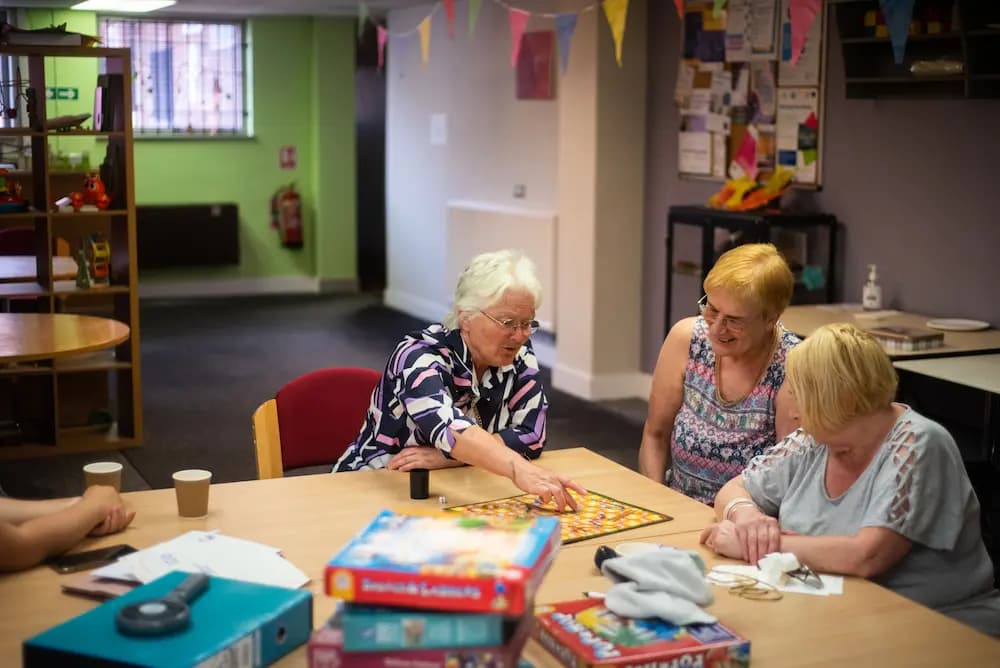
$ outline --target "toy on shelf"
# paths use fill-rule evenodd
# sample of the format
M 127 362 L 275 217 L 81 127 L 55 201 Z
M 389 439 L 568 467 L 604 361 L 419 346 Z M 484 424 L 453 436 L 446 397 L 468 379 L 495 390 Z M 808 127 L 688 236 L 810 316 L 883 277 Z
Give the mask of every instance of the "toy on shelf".
M 86 205 L 92 205 L 101 210 L 105 210 L 109 208 L 111 200 L 106 193 L 104 184 L 97 171 L 92 171 L 84 178 L 83 188 L 83 192 L 74 192 L 70 195 L 73 208 L 75 211 L 79 211 Z
M 89 263 L 85 249 L 80 248 L 78 252 L 77 264 L 76 287 L 83 289 L 90 288 L 92 284 L 92 280 L 89 268 Z
M 28 207 L 27 203 L 21 195 L 22 189 L 20 182 L 9 178 L 7 169 L 0 169 L 0 213 L 25 211 Z
M 762 208 L 782 195 L 788 188 L 794 175 L 794 170 L 778 166 L 765 183 L 761 184 L 745 176 L 738 179 L 727 180 L 721 190 L 710 197 L 708 204 L 711 208 L 738 211 L 750 211 Z
M 93 284 L 109 284 L 110 255 L 110 246 L 108 241 L 98 234 L 94 234 L 87 238 L 87 245 L 89 248 L 90 261 Z

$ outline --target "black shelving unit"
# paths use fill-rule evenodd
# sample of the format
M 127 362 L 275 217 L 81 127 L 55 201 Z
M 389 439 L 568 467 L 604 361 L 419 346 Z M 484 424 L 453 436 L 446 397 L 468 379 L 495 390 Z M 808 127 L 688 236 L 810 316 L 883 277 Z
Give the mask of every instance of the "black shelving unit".
M 745 243 L 776 242 L 778 237 L 787 232 L 805 235 L 804 257 L 794 258 L 786 257 L 796 277 L 796 285 L 792 303 L 797 304 L 833 302 L 836 273 L 837 221 L 833 215 L 818 213 L 787 213 L 776 210 L 745 212 L 718 210 L 700 206 L 674 206 L 669 208 L 666 241 L 665 333 L 678 318 L 672 317 L 672 302 L 675 272 L 700 276 L 698 290 L 719 255 L 730 248 Z M 700 227 L 700 256 L 697 263 L 691 260 L 674 263 L 676 231 L 679 225 Z M 823 287 L 809 290 L 801 281 L 802 271 L 805 265 L 819 266 L 825 279 Z M 728 231 L 729 237 L 721 249 L 716 242 L 718 230 Z M 696 300 L 700 297 L 700 292 L 691 299 L 692 312 Z
M 913 15 L 918 23 L 929 7 L 946 19 L 942 32 L 927 33 L 924 25 L 921 32 L 908 37 L 903 64 L 895 64 L 890 37 L 872 35 L 864 20 L 866 13 L 879 10 L 879 0 L 830 0 L 836 9 L 836 19 L 844 59 L 846 94 L 847 98 L 1000 98 L 1000 3 L 992 0 L 916 0 Z M 935 61 L 941 59 L 953 60 L 962 63 L 962 72 L 953 74 L 919 75 L 911 73 L 910 68 L 915 61 Z

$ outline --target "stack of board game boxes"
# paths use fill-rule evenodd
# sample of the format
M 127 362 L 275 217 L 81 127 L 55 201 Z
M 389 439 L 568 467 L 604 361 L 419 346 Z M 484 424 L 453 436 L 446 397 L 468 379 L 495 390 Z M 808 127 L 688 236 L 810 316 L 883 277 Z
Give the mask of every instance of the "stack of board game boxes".
M 336 612 L 323 627 L 315 631 L 309 643 L 309 668 L 408 668 L 467 667 L 516 668 L 525 642 L 532 632 L 534 595 L 560 547 L 559 521 L 553 517 L 514 519 L 452 515 L 415 515 L 383 511 L 328 562 L 325 572 L 325 592 L 340 600 Z

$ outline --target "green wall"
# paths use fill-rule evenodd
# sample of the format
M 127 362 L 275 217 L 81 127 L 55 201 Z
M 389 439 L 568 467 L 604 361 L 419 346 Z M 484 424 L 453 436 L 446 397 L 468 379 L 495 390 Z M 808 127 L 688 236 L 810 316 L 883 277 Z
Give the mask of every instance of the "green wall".
M 353 20 L 299 17 L 250 19 L 247 24 L 251 58 L 246 68 L 250 85 L 253 137 L 244 139 L 137 139 L 134 148 L 137 204 L 175 204 L 236 202 L 240 211 L 240 266 L 207 269 L 142 272 L 141 282 L 173 280 L 224 279 L 300 276 L 349 281 L 356 279 L 355 109 L 354 104 L 355 37 Z M 305 247 L 297 250 L 281 247 L 276 230 L 270 228 L 269 199 L 278 187 L 293 181 L 302 197 Z M 69 29 L 96 34 L 96 15 L 84 12 L 33 10 L 28 15 L 34 27 L 69 21 Z M 80 85 L 81 100 L 71 108 L 67 102 L 50 103 L 49 114 L 79 113 L 93 109 L 93 84 Z M 95 71 L 81 72 L 60 60 L 56 71 L 62 86 L 95 81 Z M 297 168 L 285 171 L 279 167 L 279 148 L 288 144 L 297 147 Z M 99 164 L 104 148 L 91 150 L 91 161 Z M 78 146 L 60 146 L 60 150 L 82 150 Z M 197 239 L 178 239 L 178 243 L 197 243 Z

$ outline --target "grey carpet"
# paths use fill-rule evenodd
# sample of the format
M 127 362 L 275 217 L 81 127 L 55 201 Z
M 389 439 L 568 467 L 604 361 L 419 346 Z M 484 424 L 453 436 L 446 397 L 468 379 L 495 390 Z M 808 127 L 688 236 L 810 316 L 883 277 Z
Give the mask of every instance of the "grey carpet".
M 212 471 L 216 482 L 252 479 L 256 475 L 251 436 L 251 416 L 255 408 L 289 380 L 319 367 L 352 365 L 380 369 L 401 335 L 426 323 L 387 308 L 371 296 L 286 296 L 249 298 L 141 302 L 144 446 L 107 454 L 69 455 L 0 463 L 0 487 L 13 496 L 39 498 L 79 493 L 82 483 L 80 468 L 86 462 L 107 459 L 126 462 L 123 490 L 169 487 L 173 470 L 203 467 Z M 584 445 L 633 469 L 646 405 L 640 401 L 609 402 L 606 406 L 585 401 L 552 389 L 547 370 L 542 370 L 550 401 L 547 449 Z

